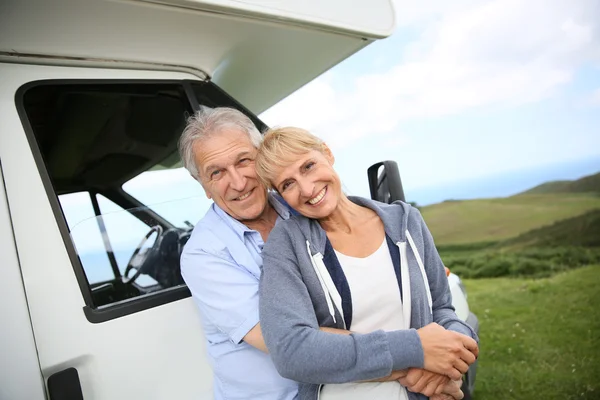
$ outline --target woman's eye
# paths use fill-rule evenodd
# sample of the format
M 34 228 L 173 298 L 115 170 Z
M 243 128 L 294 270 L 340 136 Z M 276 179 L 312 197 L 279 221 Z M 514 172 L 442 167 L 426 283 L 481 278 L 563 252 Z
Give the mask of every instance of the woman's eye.
M 312 168 L 315 164 L 314 162 L 310 162 L 305 165 L 305 169 L 308 170 Z
M 291 183 L 292 182 L 286 182 L 281 186 L 281 190 L 284 191 L 290 187 Z

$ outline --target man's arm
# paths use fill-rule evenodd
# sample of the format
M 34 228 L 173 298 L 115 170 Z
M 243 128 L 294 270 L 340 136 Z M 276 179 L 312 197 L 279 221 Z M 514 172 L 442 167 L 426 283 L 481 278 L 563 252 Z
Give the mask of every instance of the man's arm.
M 264 341 L 264 340 L 259 322 L 243 337 L 243 341 L 259 350 L 264 351 L 262 352 L 268 353 L 268 350 Z
M 218 330 L 227 336 L 229 340 L 236 344 L 241 342 L 258 325 L 258 278 L 243 266 L 238 265 L 231 259 L 227 258 L 228 254 L 226 250 L 220 252 L 186 247 L 181 259 L 181 272 L 205 323 L 213 324 Z M 253 339 L 257 336 L 250 334 L 248 343 L 260 349 L 260 340 L 257 344 Z
M 447 398 L 459 400 L 465 397 L 460 388 L 463 380 L 458 380 L 454 381 L 443 375 L 438 374 L 422 369 L 410 368 L 404 376 L 398 379 L 401 384 L 406 387 L 409 391 L 422 394 L 433 399 L 441 400 Z

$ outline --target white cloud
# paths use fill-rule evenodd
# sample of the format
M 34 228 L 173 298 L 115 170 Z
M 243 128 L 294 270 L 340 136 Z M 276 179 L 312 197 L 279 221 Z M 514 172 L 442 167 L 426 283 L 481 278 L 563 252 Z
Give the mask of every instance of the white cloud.
M 459 12 L 480 3 L 480 0 L 464 0 L 442 1 L 425 1 L 403 0 L 394 0 L 396 12 L 396 20 L 397 26 L 402 27 L 407 26 L 422 25 L 437 19 L 441 16 Z
M 333 72 L 327 73 L 263 114 L 266 123 L 298 125 L 309 129 L 339 148 L 361 137 L 376 134 L 400 135 L 397 128 L 401 122 L 457 114 L 476 107 L 512 107 L 541 100 L 553 95 L 564 85 L 571 81 L 577 68 L 587 62 L 600 62 L 600 2 L 593 0 L 564 1 L 560 0 L 532 0 L 452 1 L 426 2 L 423 6 L 417 2 L 398 0 L 399 27 L 421 27 L 421 36 L 404 50 L 404 61 L 381 73 L 358 76 L 342 89 L 333 84 Z M 397 34 L 404 34 L 401 28 Z

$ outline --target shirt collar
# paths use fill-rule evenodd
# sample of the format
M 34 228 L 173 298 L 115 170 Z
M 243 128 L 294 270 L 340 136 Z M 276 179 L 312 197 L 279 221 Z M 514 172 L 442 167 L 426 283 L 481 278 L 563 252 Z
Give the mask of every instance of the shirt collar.
M 225 221 L 242 241 L 244 238 L 244 233 L 257 232 L 249 228 L 241 222 L 232 217 L 223 210 L 215 203 L 213 203 L 212 207 L 219 217 Z M 267 197 L 268 201 L 275 210 L 281 219 L 286 220 L 290 218 L 290 212 L 287 206 L 283 204 L 281 198 L 276 194 L 272 192 L 268 192 Z

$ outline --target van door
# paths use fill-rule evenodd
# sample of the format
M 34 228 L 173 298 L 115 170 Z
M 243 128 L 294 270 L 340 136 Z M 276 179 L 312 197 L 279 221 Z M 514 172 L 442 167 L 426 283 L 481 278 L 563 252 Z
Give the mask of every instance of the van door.
M 10 215 L 4 187 L 4 181 L 2 171 L 2 160 L 0 159 L 0 290 L 2 297 L 0 304 L 0 320 L 4 328 L 0 332 L 0 388 L 0 399 L 44 399 L 44 387 L 37 356 L 35 344 L 24 287 L 15 246 Z M 0 148 L 4 144 L 0 140 Z
M 2 107 L 0 111 L 0 152 L 16 245 L 43 379 L 72 368 L 77 372 L 56 381 L 59 385 L 77 385 L 77 376 L 84 399 L 212 399 L 212 372 L 205 353 L 204 338 L 195 306 L 179 274 L 179 252 L 194 224 L 209 205 L 200 186 L 177 163 L 176 143 L 187 118 L 197 104 L 242 107 L 211 83 L 185 73 L 0 64 Z M 3 302 L 14 301 L 3 294 Z M 39 393 L 27 399 L 42 398 Z M 170 190 L 174 181 L 178 190 Z

